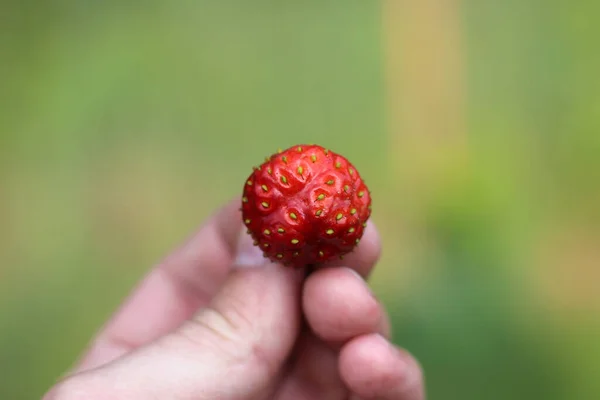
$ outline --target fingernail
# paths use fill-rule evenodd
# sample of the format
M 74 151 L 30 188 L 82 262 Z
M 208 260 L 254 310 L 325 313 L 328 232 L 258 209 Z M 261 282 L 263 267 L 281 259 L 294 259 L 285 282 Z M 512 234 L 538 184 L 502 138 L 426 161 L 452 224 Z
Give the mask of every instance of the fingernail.
M 367 283 L 365 279 L 355 270 L 351 268 L 347 267 L 341 267 L 346 270 L 347 270 L 358 280 L 362 283 L 369 292 L 372 296 L 373 294 L 373 293 L 370 287 Z
M 268 261 L 263 255 L 262 251 L 258 247 L 254 245 L 251 236 L 244 231 L 240 231 L 240 237 L 238 242 L 238 246 L 235 259 L 233 263 L 233 268 L 247 268 L 262 267 L 269 263 Z
M 389 340 L 381 334 L 379 333 L 374 333 L 373 335 L 374 339 L 384 345 L 389 347 L 393 347 Z
M 384 346 L 386 346 L 391 352 L 391 353 L 395 355 L 399 362 L 406 363 L 410 362 L 410 356 L 403 352 L 391 342 L 389 338 L 386 337 L 380 333 L 375 333 L 374 336 L 376 340 L 380 342 Z
M 395 355 L 399 363 L 400 362 L 405 362 L 406 356 L 401 353 L 400 351 L 390 340 L 380 333 L 374 333 L 373 335 L 374 339 L 378 342 L 384 347 L 388 348 L 391 353 L 391 354 Z

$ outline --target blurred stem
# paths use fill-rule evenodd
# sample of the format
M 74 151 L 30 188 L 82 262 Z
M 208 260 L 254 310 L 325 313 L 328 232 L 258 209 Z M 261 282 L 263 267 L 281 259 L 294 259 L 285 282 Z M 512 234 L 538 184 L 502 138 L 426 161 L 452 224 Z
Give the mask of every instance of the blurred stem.
M 461 12 L 460 0 L 437 1 L 433 0 L 384 0 L 382 11 L 386 78 L 389 143 L 388 149 L 390 193 L 387 204 L 382 204 L 388 217 L 382 224 L 382 230 L 388 232 L 383 245 L 392 251 L 393 265 L 403 264 L 412 268 L 396 270 L 397 281 L 384 284 L 388 288 L 409 287 L 416 274 L 435 273 L 431 268 L 414 268 L 420 265 L 440 265 L 438 245 L 427 235 L 428 223 L 437 202 L 460 191 L 466 177 L 467 145 L 465 114 L 464 52 L 460 18 Z
M 393 174 L 395 190 L 400 194 L 410 194 L 410 196 L 402 196 L 407 213 L 419 219 L 428 204 L 443 185 L 454 182 L 453 174 L 464 172 L 467 149 L 465 114 L 464 54 L 460 20 L 461 4 L 459 0 L 436 1 L 432 0 L 385 0 L 383 10 L 388 98 L 389 126 L 389 158 Z

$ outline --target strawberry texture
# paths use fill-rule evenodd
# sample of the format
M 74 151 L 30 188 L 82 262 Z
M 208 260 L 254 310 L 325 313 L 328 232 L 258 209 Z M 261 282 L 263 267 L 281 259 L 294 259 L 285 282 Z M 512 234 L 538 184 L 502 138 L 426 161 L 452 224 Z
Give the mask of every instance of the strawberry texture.
M 254 241 L 266 257 L 275 262 L 296 267 L 319 264 L 342 257 L 352 251 L 362 238 L 367 222 L 371 215 L 371 194 L 356 168 L 343 156 L 317 145 L 297 145 L 266 158 L 264 163 L 255 168 L 244 184 L 241 209 L 243 221 Z

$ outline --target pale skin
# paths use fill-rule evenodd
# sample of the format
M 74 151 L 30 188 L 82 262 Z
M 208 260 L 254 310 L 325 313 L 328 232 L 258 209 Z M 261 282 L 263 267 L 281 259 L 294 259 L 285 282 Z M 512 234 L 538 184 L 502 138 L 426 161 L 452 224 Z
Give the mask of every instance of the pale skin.
M 410 354 L 389 342 L 390 328 L 386 312 L 365 283 L 380 255 L 380 241 L 374 225 L 370 222 L 357 249 L 337 264 L 317 269 L 305 279 L 306 271 L 268 262 L 257 250 L 242 229 L 237 199 L 220 209 L 184 244 L 151 270 L 93 340 L 86 352 L 70 372 L 47 393 L 43 400 L 150 400 L 154 399 L 191 400 L 217 399 L 228 400 L 274 399 L 279 400 L 340 399 L 425 400 L 422 369 Z

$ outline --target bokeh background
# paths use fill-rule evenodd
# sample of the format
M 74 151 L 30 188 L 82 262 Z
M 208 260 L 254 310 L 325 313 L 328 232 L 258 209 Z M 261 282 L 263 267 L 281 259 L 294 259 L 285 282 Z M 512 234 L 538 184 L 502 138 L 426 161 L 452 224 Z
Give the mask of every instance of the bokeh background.
M 411 350 L 424 365 L 430 399 L 597 399 L 600 388 L 600 84 L 599 2 L 547 0 L 416 0 L 190 1 L 176 2 L 4 0 L 0 12 L 0 400 L 38 399 L 59 375 L 66 371 L 90 338 L 146 270 L 197 227 L 218 206 L 239 193 L 250 168 L 279 147 L 314 141 L 346 155 L 359 168 L 374 195 L 374 220 L 382 232 L 385 253 L 370 283 L 392 313 L 395 342 Z

